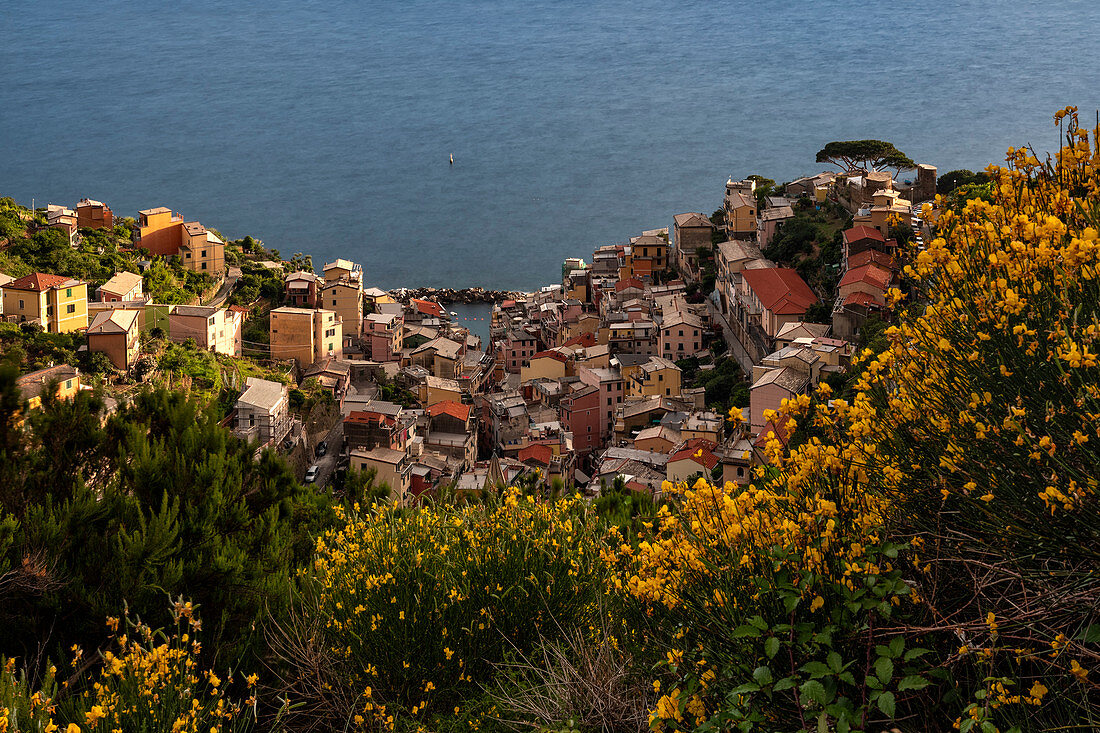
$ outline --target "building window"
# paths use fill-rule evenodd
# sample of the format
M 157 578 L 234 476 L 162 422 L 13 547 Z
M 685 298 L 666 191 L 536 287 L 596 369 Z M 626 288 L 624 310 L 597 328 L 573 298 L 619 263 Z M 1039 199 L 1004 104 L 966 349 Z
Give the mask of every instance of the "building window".
M 72 297 L 72 288 L 67 288 L 66 291 L 66 297 Z
M 23 300 L 19 300 L 19 307 L 20 309 L 24 309 L 25 307 L 24 302 Z
M 68 304 L 66 308 L 66 312 L 70 314 L 75 313 L 76 308 L 75 304 Z
M 71 380 L 66 380 L 65 387 L 66 389 L 70 389 L 72 386 L 72 380 L 70 379 Z
M 204 261 L 201 265 L 201 269 L 204 270 L 208 269 L 207 268 L 207 263 L 205 262 Z
M 202 250 L 201 253 L 201 257 L 205 258 L 207 256 L 207 252 L 206 250 Z

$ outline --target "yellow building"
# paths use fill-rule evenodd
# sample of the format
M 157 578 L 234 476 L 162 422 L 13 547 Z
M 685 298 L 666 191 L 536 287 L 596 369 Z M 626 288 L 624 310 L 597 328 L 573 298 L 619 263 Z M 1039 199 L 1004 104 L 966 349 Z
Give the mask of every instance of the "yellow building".
M 566 354 L 556 350 L 549 350 L 533 354 L 526 365 L 521 366 L 520 373 L 521 384 L 532 380 L 541 379 L 558 380 L 573 375 L 572 361 Z
M 3 312 L 5 321 L 40 323 L 49 333 L 61 333 L 85 330 L 88 324 L 87 284 L 81 281 L 61 276 L 42 273 L 33 274 L 14 280 L 3 286 Z
M 335 312 L 328 310 L 316 310 L 288 307 L 281 307 L 270 311 L 270 349 L 272 357 L 278 359 L 296 359 L 303 368 L 323 358 L 341 359 L 343 338 L 341 322 Z
M 321 294 L 320 303 L 323 308 L 334 311 L 342 321 L 344 335 L 358 337 L 362 334 L 363 311 L 363 302 L 362 291 L 359 279 L 345 277 L 338 280 L 325 282 Z
M 662 357 L 651 356 L 632 373 L 628 381 L 628 397 L 680 396 L 681 390 L 681 371 L 674 363 Z
M 184 224 L 181 243 L 178 252 L 178 256 L 185 268 L 196 272 L 209 274 L 216 278 L 220 278 L 225 270 L 224 242 L 198 222 L 190 222 Z
M 52 381 L 57 381 L 55 394 L 58 399 L 72 399 L 80 391 L 80 381 L 79 370 L 67 364 L 61 364 L 24 375 L 18 378 L 16 383 L 30 410 L 40 408 L 45 387 Z

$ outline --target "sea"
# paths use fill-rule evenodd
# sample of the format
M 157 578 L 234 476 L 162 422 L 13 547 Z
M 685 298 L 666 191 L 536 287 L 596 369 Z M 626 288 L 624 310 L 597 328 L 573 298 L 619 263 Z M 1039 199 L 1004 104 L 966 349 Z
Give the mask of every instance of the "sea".
M 1100 103 L 1100 1 L 927 0 L 923 2 L 647 0 L 191 0 L 180 2 L 121 0 L 2 0 L 0 9 L 0 194 L 28 205 L 73 204 L 83 196 L 103 200 L 120 216 L 163 204 L 234 239 L 250 233 L 285 256 L 309 252 L 318 264 L 341 256 L 360 261 L 370 285 L 531 289 L 560 278 L 562 260 L 670 223 L 674 213 L 718 209 L 726 179 L 758 174 L 781 181 L 821 171 L 814 154 L 830 140 L 879 138 L 943 172 L 1001 161 L 1008 146 L 1033 145 L 1039 153 L 1057 147 L 1053 112 L 1073 103 L 1091 120 Z

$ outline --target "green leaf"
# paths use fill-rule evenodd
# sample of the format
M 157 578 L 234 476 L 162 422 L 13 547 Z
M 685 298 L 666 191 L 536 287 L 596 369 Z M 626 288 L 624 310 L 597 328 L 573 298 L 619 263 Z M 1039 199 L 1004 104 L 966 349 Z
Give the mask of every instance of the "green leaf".
M 842 670 L 843 664 L 841 656 L 836 652 L 830 652 L 827 656 L 827 664 L 832 671 L 838 673 Z
M 830 670 L 824 663 L 817 661 L 813 661 L 807 663 L 800 668 L 803 672 L 810 674 L 812 678 L 817 679 L 829 674 Z
M 893 677 L 894 666 L 892 661 L 885 657 L 879 657 L 874 664 L 876 675 L 883 685 L 887 685 Z
M 760 690 L 760 685 L 754 682 L 748 682 L 750 683 L 745 683 L 733 689 L 728 695 L 741 695 L 753 692 L 756 692 Z
M 819 682 L 815 680 L 811 680 L 804 683 L 800 688 L 800 696 L 818 703 L 824 706 L 826 694 L 824 686 Z
M 774 658 L 778 652 L 780 647 L 780 642 L 778 638 L 774 637 L 770 637 L 765 642 L 764 647 L 766 655 L 769 659 Z
M 785 611 L 789 613 L 793 612 L 797 608 L 802 598 L 796 594 L 792 594 L 784 597 L 783 600 Z
M 818 716 L 817 723 L 817 733 L 828 733 L 829 729 L 828 722 L 828 714 L 824 711 Z
M 898 636 L 891 641 L 889 645 L 891 658 L 896 658 L 901 657 L 905 642 L 904 637 Z
M 915 690 L 923 689 L 931 683 L 919 675 L 910 675 L 903 678 L 898 685 L 898 691 Z
M 766 666 L 760 666 L 755 669 L 753 673 L 753 678 L 762 686 L 769 684 L 773 681 L 772 671 Z
M 762 631 L 768 629 L 768 624 L 760 615 L 756 615 L 749 619 L 749 624 L 754 626 Z
M 903 657 L 904 661 L 910 661 L 930 652 L 930 650 L 924 648 L 916 647 L 906 651 Z
M 853 674 L 849 671 L 844 671 L 837 675 L 837 679 L 840 681 L 853 686 L 856 684 Z
M 754 626 L 742 625 L 734 629 L 731 635 L 735 638 L 754 637 L 759 637 L 762 631 Z
M 837 733 L 850 733 L 850 724 L 846 718 L 842 718 L 837 721 L 836 728 Z
M 789 677 L 779 679 L 772 688 L 774 692 L 778 692 L 793 688 L 796 683 L 794 678 Z
M 878 698 L 876 702 L 879 709 L 887 716 L 892 719 L 895 713 L 895 698 L 893 692 L 883 692 Z
M 1086 627 L 1077 635 L 1077 639 L 1085 643 L 1100 643 L 1100 624 L 1091 624 L 1090 626 Z

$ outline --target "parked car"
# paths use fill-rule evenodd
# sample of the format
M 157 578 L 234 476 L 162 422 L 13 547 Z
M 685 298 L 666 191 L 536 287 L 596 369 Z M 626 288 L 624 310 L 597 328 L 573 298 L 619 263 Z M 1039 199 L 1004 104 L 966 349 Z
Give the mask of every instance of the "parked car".
M 314 463 L 307 471 L 305 475 L 305 483 L 310 484 L 316 481 L 319 470 L 319 466 Z
M 326 440 L 321 440 L 317 445 L 315 451 L 315 457 L 321 457 L 326 455 L 328 446 Z

